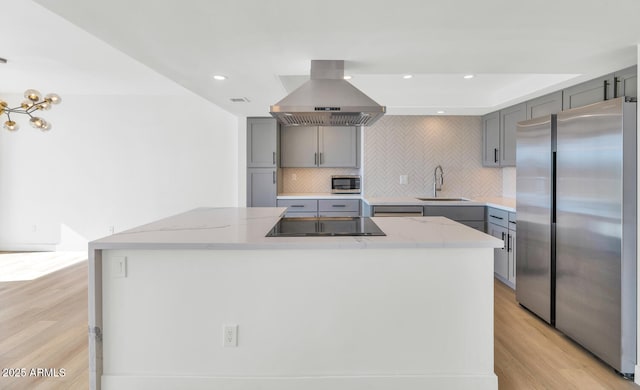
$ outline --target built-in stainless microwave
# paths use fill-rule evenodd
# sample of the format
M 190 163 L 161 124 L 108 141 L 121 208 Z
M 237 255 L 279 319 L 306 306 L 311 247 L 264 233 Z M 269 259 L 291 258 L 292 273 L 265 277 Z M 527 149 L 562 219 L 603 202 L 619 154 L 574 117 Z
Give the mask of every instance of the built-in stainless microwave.
M 331 180 L 331 193 L 361 193 L 361 177 L 358 175 L 332 175 Z

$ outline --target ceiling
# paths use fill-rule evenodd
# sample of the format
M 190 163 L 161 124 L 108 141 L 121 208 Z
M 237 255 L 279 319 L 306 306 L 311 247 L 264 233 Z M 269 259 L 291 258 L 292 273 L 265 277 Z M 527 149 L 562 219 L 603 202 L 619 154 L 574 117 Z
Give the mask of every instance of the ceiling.
M 181 1 L 135 0 L 86 1 L 69 0 L 0 0 L 7 16 L 0 28 L 5 38 L 0 56 L 10 61 L 0 69 L 4 92 L 22 91 L 27 88 L 17 84 L 26 77 L 41 83 L 39 89 L 55 88 L 58 93 L 180 94 L 178 84 L 238 116 L 268 116 L 268 108 L 308 77 L 311 59 L 345 59 L 345 73 L 351 75 L 353 84 L 382 105 L 386 105 L 389 114 L 434 114 L 442 110 L 448 115 L 478 115 L 637 63 L 640 34 L 640 0 L 540 0 L 527 2 L 508 0 L 451 0 L 447 1 L 403 0 L 326 0 L 319 2 L 292 0 L 185 0 Z M 232 103 L 230 98 L 246 97 L 250 102 Z M 218 82 L 211 77 L 217 73 L 228 77 Z M 475 74 L 474 79 L 462 79 L 464 74 Z M 413 79 L 402 79 L 404 74 L 413 74 Z

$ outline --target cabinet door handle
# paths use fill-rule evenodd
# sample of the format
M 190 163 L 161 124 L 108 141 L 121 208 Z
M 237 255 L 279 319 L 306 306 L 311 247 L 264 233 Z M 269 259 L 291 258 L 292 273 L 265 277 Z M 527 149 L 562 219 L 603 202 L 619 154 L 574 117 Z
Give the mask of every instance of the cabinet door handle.
M 494 148 L 494 163 L 498 163 L 498 148 Z
M 341 207 L 343 208 L 347 206 L 344 204 L 335 204 L 331 206 L 334 207 Z
M 303 205 L 291 205 L 288 207 L 297 208 L 302 208 L 305 206 Z
M 276 173 L 275 171 L 271 172 L 273 173 L 273 184 L 276 184 Z
M 505 218 L 501 217 L 495 216 L 494 215 L 490 215 L 491 218 L 500 219 L 498 220 L 502 220 Z
M 614 98 L 616 98 L 618 97 L 619 91 L 618 92 L 619 87 L 618 86 L 621 81 L 619 77 L 614 77 L 614 86 L 613 84 L 614 89 L 613 94 Z
M 275 150 L 272 154 L 272 159 L 274 166 L 276 163 L 276 154 Z
M 316 153 L 314 153 L 314 165 L 318 165 L 318 154 Z
M 605 79 L 604 82 L 604 100 L 608 100 L 607 90 L 608 88 L 609 83 L 608 80 Z
M 511 240 L 511 235 L 509 234 L 507 234 L 507 252 L 510 252 L 511 250 L 511 244 L 510 246 Z
M 504 232 L 500 233 L 502 234 L 503 246 L 502 250 L 503 248 L 503 250 L 505 249 L 504 244 L 505 238 L 505 234 Z

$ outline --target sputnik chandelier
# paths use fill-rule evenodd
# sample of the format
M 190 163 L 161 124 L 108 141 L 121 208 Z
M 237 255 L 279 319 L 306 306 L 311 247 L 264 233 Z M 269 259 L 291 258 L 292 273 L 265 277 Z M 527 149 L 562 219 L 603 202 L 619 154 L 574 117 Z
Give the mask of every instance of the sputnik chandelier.
M 15 131 L 19 129 L 19 125 L 10 116 L 14 114 L 24 114 L 30 117 L 29 121 L 32 126 L 43 131 L 47 131 L 51 129 L 51 124 L 46 121 L 42 118 L 33 115 L 34 112 L 40 110 L 50 110 L 53 104 L 58 104 L 61 102 L 61 98 L 57 94 L 51 93 L 43 97 L 37 90 L 32 89 L 28 89 L 24 94 L 25 99 L 20 106 L 13 108 L 9 108 L 7 102 L 0 100 L 0 116 L 6 113 L 7 120 L 4 124 L 4 128 L 10 131 Z

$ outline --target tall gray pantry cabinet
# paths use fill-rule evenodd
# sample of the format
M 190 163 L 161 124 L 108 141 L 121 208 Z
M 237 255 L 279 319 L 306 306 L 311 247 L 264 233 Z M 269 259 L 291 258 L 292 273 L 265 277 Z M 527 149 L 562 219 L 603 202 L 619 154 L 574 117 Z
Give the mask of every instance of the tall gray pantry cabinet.
M 247 118 L 247 207 L 276 207 L 278 174 L 277 170 L 278 152 L 278 124 L 274 118 Z

